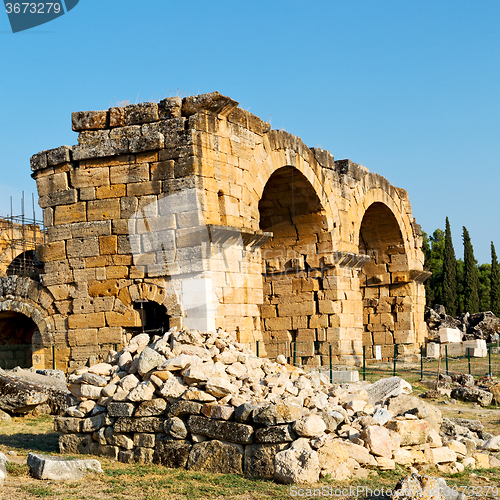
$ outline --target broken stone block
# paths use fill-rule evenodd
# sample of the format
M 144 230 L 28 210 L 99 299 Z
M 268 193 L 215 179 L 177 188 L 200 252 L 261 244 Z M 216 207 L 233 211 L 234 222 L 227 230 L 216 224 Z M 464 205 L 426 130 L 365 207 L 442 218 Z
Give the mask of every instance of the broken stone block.
M 176 440 L 166 436 L 162 436 L 157 438 L 154 450 L 153 461 L 154 463 L 163 465 L 169 468 L 185 468 L 187 463 L 190 451 L 192 446 L 188 441 Z
M 457 343 L 461 342 L 462 338 L 461 339 L 462 334 L 461 334 L 460 330 L 452 328 L 440 328 L 439 331 L 439 336 L 441 344 L 446 343 L 457 342 Z
M 409 394 L 413 391 L 411 385 L 403 379 L 399 377 L 389 377 L 391 378 L 381 379 L 370 385 L 365 388 L 368 395 L 368 402 L 371 404 L 375 404 L 385 402 L 388 398 L 402 394 Z
M 291 448 L 277 453 L 275 457 L 275 470 L 274 477 L 279 483 L 288 484 L 294 483 L 298 484 L 309 483 L 315 483 L 319 480 L 320 470 L 319 460 L 317 452 L 312 450 Z
M 212 440 L 194 444 L 191 450 L 187 464 L 187 470 L 202 471 L 210 473 L 243 474 L 243 458 L 244 448 L 239 444 L 224 442 L 217 440 Z
M 204 435 L 214 439 L 218 439 L 235 443 L 248 444 L 252 442 L 254 429 L 251 426 L 234 422 L 218 421 L 199 416 L 190 416 L 187 423 L 188 430 L 192 433 Z
M 250 444 L 245 447 L 244 462 L 244 475 L 251 477 L 255 477 L 269 479 L 273 479 L 275 472 L 275 455 L 289 446 L 285 443 L 277 443 L 275 444 Z
M 65 480 L 74 481 L 82 479 L 88 472 L 93 472 L 102 473 L 101 465 L 98 460 L 92 459 L 88 460 L 70 459 L 39 454 L 32 453 L 30 452 L 27 459 L 27 463 L 30 468 L 30 472 L 33 477 L 37 479 L 50 480 Z
M 452 390 L 451 395 L 452 398 L 460 400 L 479 403 L 481 406 L 485 407 L 490 405 L 494 396 L 491 392 L 482 390 L 475 387 L 461 387 Z

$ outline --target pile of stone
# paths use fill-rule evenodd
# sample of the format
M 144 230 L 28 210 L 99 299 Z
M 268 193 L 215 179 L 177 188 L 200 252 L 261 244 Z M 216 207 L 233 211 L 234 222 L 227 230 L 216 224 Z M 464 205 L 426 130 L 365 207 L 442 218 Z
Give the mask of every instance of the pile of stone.
M 146 334 L 137 335 L 121 352 L 110 352 L 105 363 L 78 369 L 69 377 L 69 389 L 79 403 L 66 410 L 65 416 L 55 418 L 55 429 L 62 434 L 59 441 L 61 452 L 104 455 L 123 462 L 151 462 L 198 471 L 237 473 L 255 477 L 272 478 L 284 483 L 312 483 L 327 474 L 339 480 L 355 477 L 368 477 L 372 470 L 394 469 L 397 464 L 416 468 L 434 463 L 441 469 L 460 471 L 467 465 L 484 464 L 497 466 L 494 456 L 476 452 L 485 443 L 477 436 L 447 434 L 440 431 L 443 421 L 440 410 L 411 395 L 411 385 L 397 377 L 380 380 L 371 385 L 356 384 L 334 385 L 321 373 L 305 371 L 287 364 L 284 356 L 278 356 L 277 362 L 257 357 L 222 331 L 208 333 L 172 330 L 163 336 L 151 338 Z
M 457 317 L 453 317 L 446 314 L 445 306 L 435 304 L 434 308 L 425 308 L 425 320 L 428 326 L 429 338 L 432 342 L 440 342 L 440 336 L 439 331 L 444 328 L 460 330 L 461 336 L 461 341 L 483 340 L 490 344 L 498 341 L 500 333 L 500 318 L 496 317 L 494 313 L 490 311 L 473 314 L 465 313 Z

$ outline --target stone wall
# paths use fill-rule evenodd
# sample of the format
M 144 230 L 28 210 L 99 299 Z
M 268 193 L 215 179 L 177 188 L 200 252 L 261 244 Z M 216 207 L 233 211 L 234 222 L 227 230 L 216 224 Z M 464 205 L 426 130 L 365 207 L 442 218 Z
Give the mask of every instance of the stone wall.
M 415 223 L 406 191 L 391 186 L 386 179 L 348 160 L 335 161 L 330 152 L 306 146 L 299 138 L 283 131 L 273 131 L 268 124 L 239 107 L 232 99 L 213 93 L 197 96 L 73 114 L 73 129 L 79 133 L 78 146 L 65 146 L 35 154 L 30 161 L 49 235 L 37 254 L 45 267 L 40 281 L 48 298 L 44 307 L 51 344 L 58 349 L 57 369 L 69 370 L 103 356 L 138 332 L 176 326 L 208 331 L 219 327 L 236 334 L 241 341 L 254 349 L 258 340 L 262 354 L 276 355 L 295 341 L 301 362 L 319 365 L 331 349 L 338 362 L 358 364 L 364 345 L 382 344 L 387 353 L 396 342 L 405 344 L 403 352 L 412 354 L 425 337 L 423 258 L 419 225 Z M 38 365 L 47 366 L 50 355 L 47 344 L 38 354 Z

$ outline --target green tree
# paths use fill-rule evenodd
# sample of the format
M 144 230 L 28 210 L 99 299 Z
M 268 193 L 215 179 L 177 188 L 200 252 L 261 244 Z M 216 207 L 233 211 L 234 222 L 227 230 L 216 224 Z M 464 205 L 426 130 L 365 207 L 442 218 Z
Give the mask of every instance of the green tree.
M 490 286 L 490 309 L 496 316 L 500 316 L 500 271 L 496 253 L 494 244 L 491 241 L 491 263 Z
M 442 303 L 442 288 L 443 268 L 444 242 L 444 231 L 440 229 L 436 229 L 430 237 L 423 231 L 423 242 L 422 249 L 424 253 L 424 268 L 432 272 L 432 276 L 425 282 L 426 294 L 426 304 L 431 307 L 438 303 Z
M 463 282 L 464 304 L 464 310 L 472 314 L 479 312 L 479 281 L 477 265 L 476 261 L 474 257 L 473 248 L 468 231 L 464 225 L 463 230 L 464 256 L 464 271 Z
M 446 217 L 445 238 L 443 257 L 443 282 L 442 289 L 443 301 L 447 314 L 454 316 L 457 314 L 457 267 L 455 254 L 453 246 L 450 226 L 448 217 Z
M 491 264 L 487 263 L 478 266 L 479 290 L 479 311 L 487 311 L 491 310 L 490 300 L 491 290 Z

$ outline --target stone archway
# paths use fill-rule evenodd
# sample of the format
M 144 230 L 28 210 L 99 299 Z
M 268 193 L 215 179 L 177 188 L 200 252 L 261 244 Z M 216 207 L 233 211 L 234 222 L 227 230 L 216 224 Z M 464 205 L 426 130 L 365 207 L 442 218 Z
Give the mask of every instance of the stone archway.
M 416 274 L 420 277 L 420 273 L 410 270 L 409 240 L 405 237 L 394 212 L 383 202 L 375 201 L 366 210 L 362 219 L 359 232 L 359 252 L 367 255 L 371 258 L 362 268 L 360 283 L 363 300 L 363 342 L 367 359 L 376 357 L 375 346 L 380 346 L 381 359 L 388 359 L 402 355 L 418 354 L 418 325 L 416 320 L 415 288 L 422 284 L 415 281 Z
M 292 342 L 296 344 L 296 354 L 307 364 L 320 364 L 319 343 L 326 340 L 326 330 L 329 326 L 329 316 L 321 311 L 320 301 L 323 288 L 322 254 L 331 250 L 331 243 L 325 211 L 312 185 L 303 174 L 294 167 L 287 166 L 276 170 L 270 177 L 266 184 L 259 204 L 260 222 L 260 230 L 274 234 L 260 249 L 263 263 L 263 293 L 264 301 L 261 307 L 261 328 L 268 356 L 274 357 L 278 354 L 289 354 L 289 346 Z

